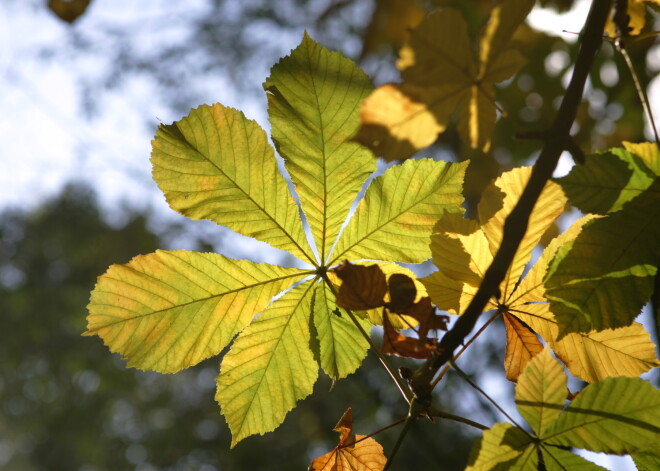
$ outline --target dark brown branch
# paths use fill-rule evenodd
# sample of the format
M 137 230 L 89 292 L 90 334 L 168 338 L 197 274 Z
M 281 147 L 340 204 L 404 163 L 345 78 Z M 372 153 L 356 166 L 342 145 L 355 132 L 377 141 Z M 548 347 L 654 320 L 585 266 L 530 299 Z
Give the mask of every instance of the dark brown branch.
M 545 185 L 551 177 L 567 141 L 570 137 L 570 130 L 582 99 L 584 87 L 595 57 L 601 46 L 605 22 L 611 7 L 611 0 L 594 0 L 587 18 L 584 31 L 580 38 L 581 45 L 576 59 L 572 77 L 552 126 L 544 140 L 544 146 L 534 167 L 529 181 L 518 203 L 506 220 L 502 243 L 477 292 L 466 310 L 453 327 L 443 338 L 438 346 L 438 353 L 433 355 L 414 374 L 410 384 L 418 398 L 429 397 L 430 383 L 437 371 L 452 357 L 455 350 L 472 330 L 490 298 L 495 296 L 508 268 L 527 229 L 529 217 Z

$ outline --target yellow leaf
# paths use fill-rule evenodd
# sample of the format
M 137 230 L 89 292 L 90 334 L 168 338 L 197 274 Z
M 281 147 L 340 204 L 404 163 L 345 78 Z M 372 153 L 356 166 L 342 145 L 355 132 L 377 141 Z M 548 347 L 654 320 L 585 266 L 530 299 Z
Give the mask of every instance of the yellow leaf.
M 463 282 L 457 281 L 447 276 L 441 272 L 435 272 L 420 280 L 424 285 L 433 303 L 440 309 L 456 315 L 462 314 L 476 293 L 478 288 Z M 497 307 L 493 305 L 489 305 L 489 308 Z
M 435 87 L 433 93 L 445 98 L 435 104 L 444 106 L 436 106 L 433 113 L 424 101 L 427 91 L 423 88 L 403 83 L 399 85 L 389 84 L 379 87 L 362 102 L 360 109 L 361 126 L 354 139 L 387 161 L 400 160 L 412 154 L 417 150 L 429 146 L 436 140 L 436 136 L 445 130 L 447 122 L 461 95 L 454 92 L 458 89 L 455 85 L 449 86 L 440 92 Z
M 158 251 L 153 254 L 138 256 L 125 265 L 113 265 L 99 278 L 90 300 L 87 335 L 99 335 L 110 349 L 129 359 L 128 366 L 166 373 L 177 372 L 219 353 L 239 331 L 245 327 L 255 315 L 265 308 L 273 296 L 308 274 L 301 270 L 230 259 L 217 254 L 182 251 Z
M 537 262 L 516 287 L 516 283 L 541 236 L 561 213 L 566 200 L 557 184 L 551 183 L 544 189 L 532 215 L 528 229 L 506 278 L 500 288 L 503 296 L 500 300 L 505 311 L 521 320 L 546 341 L 574 375 L 586 381 L 593 382 L 612 376 L 636 376 L 660 364 L 655 356 L 655 346 L 642 326 L 638 324 L 619 329 L 568 335 L 558 342 L 558 327 L 546 301 L 543 280 L 548 265 L 560 246 L 576 237 L 585 223 L 594 217 L 589 216 L 576 221 L 573 226 L 550 243 Z M 504 221 L 517 201 L 531 172 L 528 167 L 507 172 L 485 191 L 478 207 L 478 215 L 482 226 L 454 215 L 443 217 L 435 226 L 436 233 L 431 236 L 434 261 L 441 271 L 432 274 L 421 280 L 434 303 L 440 308 L 454 314 L 461 314 L 474 296 L 485 271 L 493 260 L 487 248 L 494 253 L 501 240 Z M 507 354 L 507 372 L 515 377 L 513 359 Z M 501 308 L 494 300 L 490 300 L 487 309 Z M 509 328 L 509 340 L 514 332 Z
M 387 461 L 382 446 L 371 437 L 353 434 L 352 423 L 352 412 L 350 407 L 342 417 L 333 430 L 340 433 L 339 445 L 332 451 L 314 459 L 309 467 L 309 471 L 379 471 L 383 469 Z
M 653 171 L 655 175 L 660 176 L 660 150 L 657 143 L 652 143 L 648 142 L 642 143 L 637 143 L 623 142 L 624 148 L 642 159 L 644 163 L 649 169 Z
M 534 5 L 534 0 L 505 0 L 494 8 L 485 32 L 481 39 L 478 60 L 474 57 L 468 36 L 466 23 L 458 11 L 446 8 L 436 10 L 413 30 L 409 41 L 401 50 L 397 65 L 405 82 L 400 85 L 386 85 L 378 89 L 361 104 L 362 125 L 357 140 L 388 161 L 408 158 L 414 151 L 430 145 L 445 128 L 456 107 L 460 109 L 458 129 L 463 139 L 472 147 L 487 151 L 490 145 L 490 138 L 496 117 L 494 84 L 510 77 L 522 65 L 522 57 L 508 48 L 509 39 Z
M 444 211 L 458 213 L 463 211 L 460 205 L 462 201 L 461 189 L 467 162 L 454 164 L 427 159 L 407 161 L 403 164 L 387 169 L 384 174 L 373 180 L 341 235 L 332 255 L 332 264 L 348 259 L 395 260 L 407 263 L 421 263 L 430 257 L 428 238 L 435 223 Z
M 634 36 L 639 35 L 646 22 L 646 8 L 645 4 L 647 0 L 629 0 L 627 13 L 629 16 L 629 22 L 628 26 L 632 29 L 626 34 Z M 609 36 L 614 38 L 619 36 L 615 24 L 610 16 L 605 26 L 605 31 Z M 653 3 L 660 4 L 657 0 L 652 0 L 648 3 Z M 612 17 L 614 13 L 614 10 L 612 10 Z
M 305 33 L 302 43 L 273 67 L 270 76 L 263 85 L 268 92 L 268 108 L 274 141 L 295 186 L 317 247 L 321 263 L 325 262 L 355 199 L 365 180 L 376 168 L 376 163 L 370 152 L 349 139 L 355 133 L 358 123 L 357 107 L 373 88 L 368 76 L 351 61 L 338 52 L 330 52 L 314 41 Z
M 475 287 L 479 287 L 485 271 L 492 261 L 492 256 L 486 236 L 479 227 L 477 222 L 463 217 L 457 214 L 445 214 L 433 229 L 438 232 L 431 235 L 431 249 L 434 264 L 446 275 L 457 281 L 463 282 Z
M 527 421 L 538 436 L 542 436 L 560 414 L 567 398 L 567 383 L 563 368 L 552 356 L 548 349 L 541 349 L 535 357 L 524 370 L 515 389 L 515 397 L 518 410 Z
M 218 377 L 216 398 L 232 432 L 232 447 L 243 438 L 253 434 L 263 434 L 276 428 L 297 402 L 312 393 L 313 386 L 318 376 L 318 365 L 310 348 L 311 336 L 309 328 L 310 323 L 312 292 L 315 285 L 311 280 L 294 288 L 278 299 L 241 333 L 223 359 Z
M 543 346 L 534 333 L 514 316 L 508 313 L 504 313 L 503 317 L 506 328 L 507 339 L 504 364 L 507 379 L 514 382 L 518 380 L 518 378 L 532 358 L 543 350 Z
M 307 241 L 297 207 L 288 189 L 286 181 L 278 170 L 274 152 L 265 133 L 255 121 L 246 119 L 242 112 L 219 104 L 193 109 L 188 116 L 170 125 L 160 124 L 154 140 L 151 159 L 154 179 L 164 193 L 171 208 L 193 219 L 207 219 L 226 226 L 246 236 L 254 237 L 277 248 L 288 251 L 302 260 L 313 262 L 313 253 Z
M 519 167 L 504 173 L 491 185 L 484 190 L 478 208 L 478 217 L 485 235 L 488 240 L 491 252 L 495 254 L 499 248 L 503 234 L 504 222 L 519 200 L 532 172 L 532 167 Z M 553 182 L 548 182 L 544 188 L 536 203 L 529 219 L 527 230 L 518 248 L 501 287 L 503 299 L 508 300 L 525 267 L 531 258 L 532 251 L 546 231 L 562 213 L 567 201 L 565 196 L 560 186 Z
M 568 368 L 573 375 L 587 382 L 599 381 L 607 377 L 622 376 L 635 377 L 655 367 L 660 366 L 655 353 L 655 346 L 642 324 L 637 323 L 617 329 L 609 329 L 596 332 L 567 334 L 560 341 L 556 340 L 559 330 L 547 303 L 535 303 L 510 308 L 514 314 L 526 323 L 548 343 L 559 358 Z

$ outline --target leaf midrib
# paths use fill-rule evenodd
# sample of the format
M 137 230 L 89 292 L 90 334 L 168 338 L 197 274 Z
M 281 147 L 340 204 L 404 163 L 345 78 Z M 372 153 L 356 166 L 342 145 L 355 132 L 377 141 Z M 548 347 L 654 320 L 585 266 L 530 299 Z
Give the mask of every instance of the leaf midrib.
M 160 314 L 176 308 L 182 308 L 207 301 L 215 298 L 220 297 L 245 290 L 254 288 L 290 278 L 313 275 L 316 272 L 309 270 L 270 279 L 264 281 L 234 289 L 224 292 L 197 299 L 150 312 L 141 313 L 129 318 L 118 320 L 114 322 L 110 322 L 96 329 L 86 331 L 89 335 L 93 334 L 102 329 L 126 322 L 130 322 L 136 320 L 154 315 Z M 147 276 L 157 281 L 163 282 L 153 276 L 130 267 L 124 267 L 143 275 Z M 142 287 L 129 283 L 125 280 L 117 278 L 109 278 L 112 280 L 128 284 L 138 289 L 145 290 Z M 107 304 L 95 303 L 96 306 L 104 306 L 117 307 L 113 304 Z M 110 294 L 114 296 L 122 296 L 122 294 L 105 291 L 102 293 Z M 128 299 L 135 301 L 134 299 L 126 297 Z M 148 292 L 152 294 L 158 294 L 152 292 Z

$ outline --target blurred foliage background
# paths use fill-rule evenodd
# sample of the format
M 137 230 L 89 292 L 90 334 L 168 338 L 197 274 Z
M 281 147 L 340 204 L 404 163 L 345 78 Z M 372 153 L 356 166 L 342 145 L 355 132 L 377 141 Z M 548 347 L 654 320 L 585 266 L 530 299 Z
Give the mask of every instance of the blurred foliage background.
M 349 404 L 353 409 L 357 433 L 370 433 L 404 416 L 406 412 L 386 375 L 371 355 L 356 374 L 332 387 L 329 378 L 318 382 L 314 395 L 302 402 L 275 433 L 247 439 L 229 451 L 230 434 L 213 398 L 219 360 L 215 358 L 176 375 L 161 375 L 126 369 L 122 360 L 110 354 L 97 337 L 84 338 L 86 305 L 95 280 L 111 263 L 124 263 L 134 256 L 163 247 L 221 251 L 230 248 L 221 237 L 206 236 L 194 222 L 167 223 L 157 214 L 144 214 L 130 208 L 115 208 L 111 215 L 99 207 L 94 190 L 83 184 L 73 184 L 33 209 L 4 209 L 0 221 L 0 470 L 182 470 L 305 469 L 312 458 L 334 447 L 337 437 L 331 430 Z M 29 52 L 45 63 L 55 62 L 76 68 L 82 114 L 91 120 L 102 111 L 103 95 L 117 93 L 137 81 L 147 84 L 153 100 L 180 116 L 204 102 L 221 101 L 225 87 L 230 87 L 239 99 L 266 108 L 261 83 L 273 63 L 308 30 L 314 39 L 355 59 L 379 84 L 398 80 L 394 59 L 409 30 L 434 7 L 449 6 L 462 10 L 476 38 L 493 3 L 486 0 L 277 0 L 198 0 L 194 2 L 143 2 L 150 14 L 128 20 L 100 15 L 101 0 L 7 0 L 7 6 L 40 14 L 47 10 L 69 26 L 63 43 L 44 43 Z M 563 40 L 571 35 L 548 35 L 523 26 L 516 36 L 529 62 L 515 78 L 499 86 L 498 95 L 504 114 L 496 129 L 491 153 L 481 154 L 465 147 L 451 128 L 421 155 L 447 160 L 473 159 L 465 194 L 473 203 L 485 184 L 502 170 L 532 161 L 540 143 L 515 137 L 522 133 L 546 130 L 563 95 L 578 43 Z M 608 42 L 597 59 L 574 130 L 576 140 L 585 152 L 645 140 L 643 115 L 625 64 Z M 449 421 L 419 422 L 399 453 L 396 469 L 462 469 L 475 431 Z M 493 325 L 491 335 L 471 347 L 464 369 L 476 375 L 480 384 L 496 384 L 495 397 L 510 396 L 513 386 L 491 381 L 502 374 L 502 326 Z M 490 425 L 499 416 L 479 395 L 449 374 L 436 392 L 440 407 Z M 644 87 L 660 72 L 658 43 L 651 37 L 627 45 Z M 539 5 L 564 12 L 573 7 L 572 0 L 545 0 Z M 395 441 L 397 428 L 377 436 L 387 451 Z M 143 116 L 145 126 L 154 130 L 153 116 Z

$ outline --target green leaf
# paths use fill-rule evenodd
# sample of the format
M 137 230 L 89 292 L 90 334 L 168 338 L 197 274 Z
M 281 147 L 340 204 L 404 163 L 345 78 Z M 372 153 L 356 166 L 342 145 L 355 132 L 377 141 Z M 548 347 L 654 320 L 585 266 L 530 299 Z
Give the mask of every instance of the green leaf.
M 660 440 L 660 392 L 649 383 L 638 378 L 609 378 L 589 385 L 583 389 L 577 397 L 564 411 L 544 436 L 544 442 L 550 444 L 582 448 L 597 452 L 620 454 L 642 451 Z
M 352 373 L 359 367 L 366 355 L 369 345 L 356 326 L 346 314 L 342 314 L 337 308 L 335 297 L 326 283 L 319 283 L 316 288 L 315 302 L 313 307 L 314 325 L 316 330 L 320 348 L 320 366 L 332 379 L 341 379 Z M 368 333 L 371 326 L 370 322 L 358 317 L 358 321 L 364 330 Z
M 612 149 L 605 153 L 595 154 L 587 156 L 585 164 L 574 166 L 569 174 L 557 180 L 573 205 L 577 207 L 583 212 L 602 214 L 618 211 L 626 203 L 639 195 L 651 186 L 655 177 L 639 157 L 623 149 Z
M 294 183 L 321 257 L 321 262 L 325 261 L 357 195 L 369 174 L 376 169 L 375 159 L 366 148 L 348 140 L 355 132 L 359 123 L 358 112 L 360 102 L 373 88 L 368 77 L 353 62 L 337 52 L 331 52 L 317 44 L 305 33 L 301 44 L 272 68 L 271 75 L 264 84 L 264 89 L 268 92 L 269 112 L 273 138 Z
M 572 241 L 559 248 L 555 257 L 549 265 L 545 280 L 546 294 L 560 327 L 560 338 L 570 332 L 584 332 L 630 325 L 648 300 L 651 294 L 660 254 L 660 208 L 659 202 L 660 181 L 656 181 L 648 190 L 627 204 L 619 211 L 587 223 L 580 234 Z
M 366 259 L 377 260 L 396 260 L 409 263 L 420 263 L 430 258 L 429 237 L 435 224 L 444 211 L 458 213 L 463 212 L 461 190 L 467 163 L 449 163 L 436 161 L 429 159 L 407 161 L 402 165 L 389 168 L 383 175 L 374 179 L 359 204 L 355 213 L 342 233 L 332 257 L 332 264 L 345 259 L 352 260 Z
M 536 434 L 542 437 L 549 426 L 561 413 L 567 396 L 567 391 L 566 377 L 561 366 L 551 355 L 547 348 L 532 359 L 518 379 L 515 391 L 516 402 L 519 412 L 531 426 Z
M 215 254 L 184 251 L 159 251 L 152 254 L 134 257 L 127 265 L 113 265 L 100 277 L 91 295 L 89 310 L 87 335 L 99 335 L 110 349 L 128 359 L 128 366 L 166 373 L 177 372 L 219 353 L 239 331 L 243 329 L 270 301 L 273 296 L 308 274 L 298 269 L 285 268 L 241 260 L 234 260 Z
M 309 281 L 292 289 L 277 300 L 255 321 L 240 334 L 222 361 L 216 397 L 232 432 L 232 447 L 240 440 L 252 434 L 263 434 L 276 428 L 283 420 L 288 411 L 294 407 L 297 401 L 311 394 L 318 375 L 318 366 L 311 349 L 310 322 L 312 295 L 315 283 Z
M 491 429 L 484 431 L 483 436 L 478 439 L 472 449 L 469 462 L 466 471 L 481 471 L 519 469 L 528 469 L 532 471 L 537 469 L 537 455 L 531 437 L 522 430 L 508 423 L 497 423 Z
M 638 470 L 639 471 L 657 471 L 660 467 L 660 443 L 654 443 L 649 448 L 632 454 L 632 457 Z
M 576 470 L 585 471 L 590 471 L 607 470 L 604 468 L 591 462 L 576 454 L 558 447 L 548 446 L 542 446 L 541 450 L 546 471 L 572 471 Z
M 208 219 L 228 227 L 246 236 L 252 237 L 289 252 L 304 260 L 313 261 L 313 253 L 307 241 L 297 207 L 288 189 L 286 181 L 279 172 L 273 150 L 268 143 L 266 134 L 254 121 L 246 119 L 242 112 L 219 104 L 193 109 L 188 116 L 170 125 L 161 124 L 152 143 L 153 178 L 165 195 L 170 207 L 180 213 L 193 219 Z

